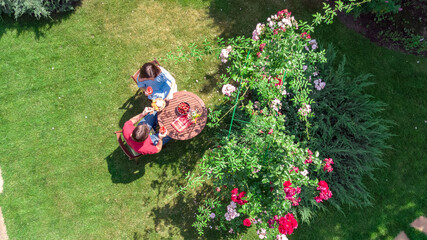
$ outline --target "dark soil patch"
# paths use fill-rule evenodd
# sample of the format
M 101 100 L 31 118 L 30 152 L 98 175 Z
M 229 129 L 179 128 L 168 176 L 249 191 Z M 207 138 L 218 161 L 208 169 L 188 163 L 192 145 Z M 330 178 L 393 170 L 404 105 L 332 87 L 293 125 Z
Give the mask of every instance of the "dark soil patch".
M 339 13 L 338 16 L 342 23 L 348 27 L 358 32 L 379 45 L 402 52 L 427 57 L 427 5 L 425 0 L 403 0 L 401 4 L 401 10 L 397 13 L 389 13 L 383 16 L 381 21 L 378 21 L 378 16 L 374 14 L 362 14 L 356 18 L 352 15 L 347 15 L 344 13 Z

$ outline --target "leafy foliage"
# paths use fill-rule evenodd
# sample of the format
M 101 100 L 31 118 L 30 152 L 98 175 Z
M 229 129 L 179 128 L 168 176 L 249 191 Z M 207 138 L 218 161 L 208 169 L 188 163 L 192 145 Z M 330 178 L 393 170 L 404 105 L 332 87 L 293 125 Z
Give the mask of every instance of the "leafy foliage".
M 79 0 L 48 0 L 50 1 L 42 0 L 0 0 L 0 14 L 4 13 L 10 16 L 14 15 L 15 19 L 20 17 L 25 14 L 31 15 L 39 19 L 42 17 L 50 17 L 51 13 L 60 12 L 64 12 L 69 11 L 74 9 L 72 4 Z

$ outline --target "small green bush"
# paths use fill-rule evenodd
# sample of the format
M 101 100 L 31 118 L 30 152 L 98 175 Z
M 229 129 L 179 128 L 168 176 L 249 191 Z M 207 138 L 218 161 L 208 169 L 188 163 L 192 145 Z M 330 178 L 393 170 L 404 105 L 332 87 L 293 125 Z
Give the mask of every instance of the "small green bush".
M 354 9 L 353 14 L 357 16 L 364 13 L 370 13 L 375 14 L 377 21 L 381 21 L 387 13 L 396 13 L 398 12 L 400 7 L 401 7 L 401 0 L 371 0 L 371 1 L 360 5 L 360 7 Z M 348 0 L 348 3 L 352 1 Z
M 8 16 L 12 16 L 16 19 L 20 17 L 25 14 L 31 15 L 39 19 L 42 17 L 50 17 L 51 13 L 60 12 L 64 12 L 69 11 L 74 9 L 73 4 L 79 0 L 0 0 L 0 15 L 4 13 L 8 15 Z

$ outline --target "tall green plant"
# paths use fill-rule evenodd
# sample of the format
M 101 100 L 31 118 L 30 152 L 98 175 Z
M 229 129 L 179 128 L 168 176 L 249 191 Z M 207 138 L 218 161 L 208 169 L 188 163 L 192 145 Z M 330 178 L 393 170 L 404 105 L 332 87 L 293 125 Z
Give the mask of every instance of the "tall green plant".
M 334 66 L 336 51 L 330 46 L 327 51 L 328 63 L 319 65 L 322 78 L 326 85 L 321 91 L 313 91 L 312 97 L 316 103 L 311 106 L 316 116 L 313 119 L 313 127 L 309 130 L 313 139 L 309 143 L 310 147 L 321 152 L 325 156 L 332 157 L 335 162 L 335 174 L 326 176 L 327 181 L 331 182 L 331 187 L 336 193 L 333 202 L 361 206 L 370 204 L 370 195 L 363 182 L 365 176 L 373 178 L 372 172 L 376 168 L 386 166 L 381 157 L 383 151 L 389 148 L 386 141 L 391 135 L 388 130 L 391 123 L 383 119 L 380 115 L 385 108 L 385 104 L 376 100 L 364 92 L 364 88 L 373 84 L 367 80 L 373 75 L 366 74 L 355 77 L 350 76 L 345 70 L 345 57 L 336 69 Z

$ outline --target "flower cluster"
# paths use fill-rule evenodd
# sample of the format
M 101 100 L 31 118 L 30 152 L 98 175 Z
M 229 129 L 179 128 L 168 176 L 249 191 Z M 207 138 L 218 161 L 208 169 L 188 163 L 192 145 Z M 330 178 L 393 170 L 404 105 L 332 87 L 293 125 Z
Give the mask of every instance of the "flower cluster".
M 221 50 L 220 57 L 220 59 L 222 63 L 226 63 L 230 52 L 232 51 L 232 47 L 230 46 L 229 46 L 226 48 Z
M 239 205 L 243 205 L 247 203 L 248 201 L 246 200 L 241 199 L 244 198 L 246 193 L 247 192 L 241 191 L 243 192 L 238 193 L 238 188 L 234 188 L 231 192 L 232 193 L 231 198 L 232 201 L 239 204 Z
M 307 158 L 304 162 L 304 164 L 312 163 L 312 155 L 313 155 L 312 151 L 308 149 L 307 151 L 309 155 L 308 160 Z
M 298 26 L 297 22 L 294 17 L 291 17 L 291 12 L 290 12 L 286 9 L 283 10 L 276 13 L 278 14 L 272 15 L 267 19 L 268 23 L 268 25 L 273 32 L 274 34 L 278 34 L 278 30 L 286 31 L 286 29 L 290 28 L 294 25 L 297 30 Z
M 301 176 L 302 175 L 305 177 L 307 177 L 309 173 L 309 172 L 306 168 L 305 170 L 301 172 Z
M 308 104 L 304 104 L 304 106 L 305 107 L 299 108 L 298 112 L 303 116 L 307 116 L 311 111 L 311 106 Z
M 333 170 L 332 166 L 330 165 L 334 164 L 333 159 L 331 158 L 325 158 L 324 160 L 326 163 L 323 169 L 323 171 L 332 172 Z
M 281 217 L 278 221 L 279 226 L 278 229 L 281 234 L 289 235 L 293 233 L 294 229 L 298 228 L 298 224 L 294 217 L 295 216 L 291 213 L 288 213 L 285 217 Z
M 265 238 L 267 233 L 266 230 L 267 229 L 262 228 L 258 230 L 257 229 L 257 234 L 258 234 L 260 239 L 264 239 Z
M 261 57 L 261 53 L 262 53 L 266 45 L 266 43 L 261 43 L 263 44 L 260 44 L 259 48 L 259 52 L 257 52 L 257 57 L 260 58 Z
M 319 91 L 323 89 L 325 87 L 326 83 L 321 81 L 323 80 L 322 79 L 318 79 L 314 81 L 315 84 L 315 88 Z
M 314 198 L 318 204 L 319 203 L 332 197 L 332 193 L 329 189 L 328 185 L 325 181 L 321 180 L 318 184 L 317 190 L 320 190 L 320 192 L 319 196 L 314 197 Z
M 276 240 L 288 240 L 288 239 L 285 234 L 279 234 L 276 236 Z
M 282 105 L 281 101 L 278 99 L 276 98 L 272 101 L 271 108 L 278 112 Z
M 293 172 L 294 170 L 297 174 L 299 172 L 299 168 L 294 166 L 293 165 L 290 171 L 289 169 L 289 173 Z
M 318 48 L 318 44 L 316 40 L 314 39 L 313 39 L 309 41 L 309 43 L 311 47 L 312 50 L 314 50 Z
M 311 39 L 311 37 L 307 32 L 303 32 L 301 35 L 302 38 Z
M 229 221 L 230 221 L 235 218 L 240 216 L 240 214 L 236 211 L 236 207 L 237 207 L 235 203 L 236 202 L 230 202 L 230 203 L 227 207 L 227 213 L 225 213 L 225 216 L 224 214 L 226 220 Z
M 224 84 L 226 85 L 223 85 L 222 89 L 222 93 L 227 96 L 231 96 L 231 92 L 232 94 L 236 89 L 233 85 L 229 84 Z
M 264 29 L 265 25 L 265 24 L 258 23 L 256 26 L 256 28 L 253 32 L 252 35 L 252 39 L 256 41 L 259 40 L 259 37 L 262 33 Z
M 284 185 L 283 183 L 284 188 L 285 189 L 283 189 L 286 195 L 285 199 L 289 200 L 291 201 L 293 206 L 298 206 L 300 201 L 301 201 L 301 198 L 295 199 L 295 195 L 300 193 L 301 192 L 301 188 L 299 187 L 295 188 L 290 186 L 293 184 L 289 181 L 285 181 Z

